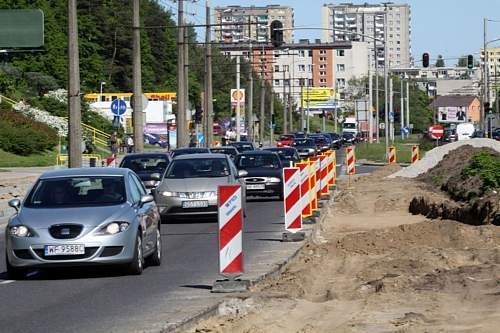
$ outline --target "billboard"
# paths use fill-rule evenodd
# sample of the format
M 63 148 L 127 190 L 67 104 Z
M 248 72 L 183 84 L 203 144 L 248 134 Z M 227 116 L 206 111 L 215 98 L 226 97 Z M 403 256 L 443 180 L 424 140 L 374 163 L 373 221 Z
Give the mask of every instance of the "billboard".
M 4 48 L 8 49 L 13 48 L 36 48 L 44 46 L 44 15 L 41 9 L 0 9 L 0 48 Z
M 304 108 L 326 110 L 333 110 L 337 105 L 337 100 L 340 98 L 334 88 L 321 88 L 311 87 L 302 89 L 301 102 Z
M 239 89 L 239 93 L 237 89 L 231 89 L 230 95 L 231 97 L 231 105 L 235 106 L 239 100 L 240 107 L 241 105 L 242 107 L 245 103 L 245 89 Z
M 440 123 L 462 123 L 467 122 L 468 118 L 467 113 L 468 115 L 468 107 L 462 106 L 453 106 L 451 107 L 438 107 L 438 114 L 439 118 L 438 118 Z

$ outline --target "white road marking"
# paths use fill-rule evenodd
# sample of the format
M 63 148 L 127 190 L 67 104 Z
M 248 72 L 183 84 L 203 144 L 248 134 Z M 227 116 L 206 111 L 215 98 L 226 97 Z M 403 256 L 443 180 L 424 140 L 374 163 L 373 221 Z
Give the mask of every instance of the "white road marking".
M 4 280 L 0 282 L 0 284 L 7 284 L 15 282 L 15 280 Z

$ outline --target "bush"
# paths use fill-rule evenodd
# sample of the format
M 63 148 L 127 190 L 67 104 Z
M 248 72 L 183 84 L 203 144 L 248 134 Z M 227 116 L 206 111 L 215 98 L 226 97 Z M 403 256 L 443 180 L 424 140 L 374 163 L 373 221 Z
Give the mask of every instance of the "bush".
M 500 156 L 491 153 L 485 152 L 480 152 L 472 157 L 470 165 L 463 170 L 463 174 L 467 176 L 472 176 L 479 175 L 483 181 L 483 190 L 486 191 L 498 188 L 500 187 Z
M 39 153 L 51 149 L 57 145 L 58 141 L 57 132 L 45 124 L 34 121 L 27 117 L 19 113 L 4 110 L 0 110 L 0 149 L 16 154 L 26 156 L 35 153 Z

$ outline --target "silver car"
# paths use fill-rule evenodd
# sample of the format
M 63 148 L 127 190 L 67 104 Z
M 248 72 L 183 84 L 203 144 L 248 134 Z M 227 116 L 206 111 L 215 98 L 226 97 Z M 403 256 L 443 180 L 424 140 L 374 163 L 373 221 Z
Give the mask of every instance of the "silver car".
M 209 217 L 216 217 L 218 213 L 217 200 L 217 191 L 219 185 L 242 185 L 242 194 L 244 197 L 245 191 L 245 186 L 242 178 L 247 174 L 245 170 L 238 171 L 230 157 L 224 154 L 206 153 L 196 154 L 182 155 L 175 157 L 169 165 L 161 182 L 154 192 L 155 200 L 160 210 L 160 214 L 163 220 L 167 221 L 172 218 L 194 218 L 202 216 Z M 245 199 L 243 199 L 243 210 L 245 210 Z
M 40 176 L 22 203 L 19 199 L 13 199 L 8 204 L 17 211 L 9 220 L 6 230 L 6 261 L 8 275 L 14 279 L 23 278 L 27 270 L 32 267 L 46 267 L 75 266 L 93 264 L 123 264 L 131 274 L 141 274 L 146 258 L 151 265 L 161 265 L 161 242 L 159 213 L 153 197 L 147 194 L 142 182 L 133 171 L 123 168 L 74 168 L 47 172 Z

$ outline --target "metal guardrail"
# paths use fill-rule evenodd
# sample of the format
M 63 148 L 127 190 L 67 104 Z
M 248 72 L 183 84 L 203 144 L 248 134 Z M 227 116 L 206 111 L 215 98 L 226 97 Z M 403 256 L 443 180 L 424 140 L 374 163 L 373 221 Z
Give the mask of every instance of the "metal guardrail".
M 16 101 L 9 98 L 5 96 L 0 94 L 0 102 L 5 101 L 9 104 L 12 105 L 17 104 L 17 102 Z
M 101 167 L 102 163 L 101 156 L 96 154 L 82 154 L 82 167 Z M 67 166 L 68 162 L 69 159 L 68 154 L 58 154 L 56 158 L 56 162 L 57 166 Z

